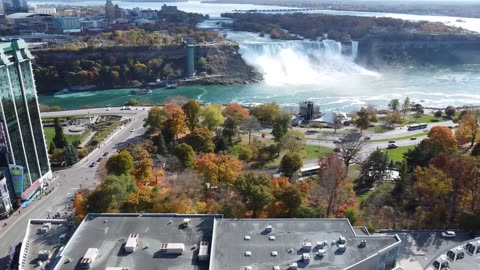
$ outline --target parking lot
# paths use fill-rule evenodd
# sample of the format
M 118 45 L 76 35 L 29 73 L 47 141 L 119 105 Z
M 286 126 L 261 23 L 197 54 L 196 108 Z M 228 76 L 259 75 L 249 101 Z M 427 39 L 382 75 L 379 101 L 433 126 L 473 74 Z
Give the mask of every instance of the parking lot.
M 400 254 L 397 261 L 399 266 L 405 269 L 412 270 L 422 270 L 432 263 L 436 258 L 450 249 L 455 247 L 472 238 L 470 234 L 466 232 L 456 232 L 456 236 L 452 238 L 443 238 L 440 231 L 390 231 L 384 233 L 391 234 L 396 234 L 401 238 L 402 242 L 400 246 Z M 470 268 L 465 268 L 465 270 L 475 270 Z M 461 270 L 464 268 L 458 268 Z

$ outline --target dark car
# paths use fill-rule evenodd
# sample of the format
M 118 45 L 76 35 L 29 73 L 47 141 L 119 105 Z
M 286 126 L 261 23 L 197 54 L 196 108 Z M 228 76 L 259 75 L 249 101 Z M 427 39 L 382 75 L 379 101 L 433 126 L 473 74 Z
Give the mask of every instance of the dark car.
M 104 157 L 108 155 L 109 153 L 110 152 L 105 152 L 103 155 Z
M 397 145 L 392 143 L 393 144 L 389 144 L 387 148 L 388 149 L 394 149 L 399 147 Z
M 412 137 L 412 138 L 409 139 L 411 140 L 416 140 L 417 138 L 416 137 Z
M 396 143 L 396 141 L 392 140 L 388 141 L 389 145 L 390 144 Z
M 92 162 L 89 167 L 95 167 L 95 162 Z
M 97 162 L 101 162 L 102 160 L 101 156 L 100 158 L 97 159 Z

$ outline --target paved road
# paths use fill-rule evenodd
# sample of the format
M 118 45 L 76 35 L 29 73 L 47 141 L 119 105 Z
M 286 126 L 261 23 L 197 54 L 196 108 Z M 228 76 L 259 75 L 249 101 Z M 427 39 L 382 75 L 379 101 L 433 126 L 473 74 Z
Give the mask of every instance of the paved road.
M 23 240 L 26 227 L 29 219 L 47 218 L 49 212 L 53 214 L 60 210 L 64 209 L 67 203 L 67 197 L 75 192 L 78 188 L 92 187 L 98 184 L 97 180 L 95 179 L 96 167 L 93 168 L 89 167 L 90 163 L 96 160 L 106 152 L 110 154 L 123 147 L 126 143 L 138 140 L 144 134 L 143 119 L 146 118 L 148 110 L 140 110 L 132 114 L 132 121 L 125 126 L 108 139 L 100 148 L 96 149 L 87 157 L 71 168 L 60 171 L 56 171 L 54 174 L 55 181 L 50 185 L 56 188 L 48 195 L 41 197 L 35 201 L 26 208 L 22 209 L 20 215 L 16 214 L 5 221 L 0 221 L 8 223 L 6 227 L 0 227 L 0 269 L 6 269 L 7 256 L 9 246 L 17 243 Z M 130 129 L 135 128 L 133 132 Z

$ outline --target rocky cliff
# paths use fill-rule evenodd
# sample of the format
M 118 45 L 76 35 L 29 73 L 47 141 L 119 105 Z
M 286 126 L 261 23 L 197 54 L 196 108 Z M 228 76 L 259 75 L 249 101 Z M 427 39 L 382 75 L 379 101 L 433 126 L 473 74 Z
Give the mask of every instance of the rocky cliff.
M 368 36 L 360 40 L 359 43 L 357 62 L 362 65 L 370 67 L 380 68 L 386 65 L 446 65 L 469 64 L 480 64 L 480 35 L 472 35 L 460 34 L 456 35 L 450 34 L 441 34 L 437 35 L 431 34 L 395 34 L 383 33 Z

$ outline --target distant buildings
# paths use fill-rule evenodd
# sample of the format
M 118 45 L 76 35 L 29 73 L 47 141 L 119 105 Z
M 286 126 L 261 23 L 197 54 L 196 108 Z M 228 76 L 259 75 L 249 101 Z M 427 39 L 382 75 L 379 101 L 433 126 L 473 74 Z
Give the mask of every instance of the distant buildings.
M 105 19 L 109 22 L 113 22 L 117 19 L 119 19 L 123 17 L 123 10 L 117 5 L 113 5 L 113 4 L 111 0 L 107 0 L 105 6 Z
M 304 119 L 305 120 L 309 121 L 320 116 L 320 107 L 317 105 L 312 101 L 304 101 L 299 104 L 299 111 L 300 117 Z
M 79 17 L 55 17 L 54 19 L 55 25 L 58 31 L 58 32 L 62 33 L 69 32 L 80 32 L 81 30 L 80 20 Z
M 161 9 L 161 12 L 165 14 L 174 14 L 178 12 L 177 6 L 168 6 L 165 4 L 164 4 Z
M 25 0 L 3 0 L 3 6 L 5 13 L 5 14 L 9 14 L 23 12 L 28 12 L 28 8 L 27 1 Z
M 34 8 L 35 13 L 42 14 L 54 15 L 58 12 L 57 11 L 55 7 L 50 7 L 38 6 Z
M 35 84 L 31 62 L 33 58 L 23 40 L 14 40 L 6 43 L 0 43 L 0 168 L 7 177 L 7 184 L 11 201 L 22 201 L 26 203 L 37 195 L 42 187 L 45 180 L 52 177 L 52 173 L 50 167 L 40 114 Z M 1 199 L 0 212 L 6 212 L 12 206 Z

